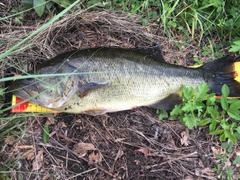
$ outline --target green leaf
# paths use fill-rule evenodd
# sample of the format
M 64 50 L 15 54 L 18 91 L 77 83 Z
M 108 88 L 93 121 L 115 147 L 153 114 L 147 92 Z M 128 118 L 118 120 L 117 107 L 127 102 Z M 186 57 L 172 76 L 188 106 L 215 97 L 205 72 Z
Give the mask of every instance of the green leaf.
M 231 49 L 230 47 L 229 52 L 240 52 L 240 40 L 236 41 L 232 44 L 234 45 L 231 45 Z
M 237 155 L 234 161 L 233 160 L 233 164 L 239 164 L 240 166 L 240 155 Z
M 187 100 L 191 100 L 194 96 L 194 92 L 193 94 L 194 90 L 192 87 L 185 87 L 184 85 L 182 93 L 184 99 Z
M 213 118 L 217 118 L 218 113 L 217 109 L 216 109 L 211 106 L 207 106 L 207 111 L 211 116 Z
M 198 100 L 195 102 L 196 108 L 197 109 L 199 110 L 205 107 L 205 105 L 202 101 L 206 100 L 204 99 L 199 100 L 201 101 Z
M 227 150 L 228 153 L 232 153 L 233 150 L 231 145 Z
M 230 142 L 236 143 L 237 141 L 236 137 L 228 131 L 224 131 L 225 137 L 229 139 L 230 140 L 232 141 Z
M 237 122 L 232 122 L 230 125 L 230 129 L 236 129 L 236 127 L 239 126 L 235 123 Z
M 226 143 L 222 143 L 221 147 L 224 149 L 226 149 L 230 146 Z
M 228 109 L 227 114 L 232 118 L 236 120 L 240 120 L 240 111 L 238 110 L 232 109 Z
M 35 10 L 38 15 L 38 16 L 42 16 L 44 12 L 46 1 L 47 0 L 33 0 L 33 6 Z
M 196 98 L 200 100 L 205 100 L 208 95 L 207 93 L 209 92 L 209 88 L 207 84 L 208 83 L 203 83 L 205 84 L 201 84 L 198 86 L 198 90 L 197 97 Z
M 163 111 L 160 112 L 159 116 L 159 120 L 163 120 L 161 119 L 166 118 L 168 117 L 168 113 L 167 112 L 163 110 Z
M 199 121 L 201 120 L 199 119 L 193 115 L 185 115 L 187 116 L 183 117 L 183 121 L 184 121 L 186 126 L 190 129 L 192 129 L 197 126 Z
M 170 116 L 175 117 L 176 117 L 182 113 L 182 109 L 181 109 L 180 105 L 175 105 L 174 109 L 170 112 Z
M 222 130 L 216 130 L 211 132 L 210 134 L 213 135 L 218 135 L 223 133 L 225 131 L 221 129 Z
M 210 123 L 211 123 L 212 119 L 211 118 L 207 118 L 203 120 L 202 119 L 199 123 L 199 126 L 204 126 Z
M 211 125 L 210 123 L 209 128 L 210 132 L 211 132 L 215 131 L 217 123 L 213 118 Z
M 5 90 L 8 88 L 0 88 L 0 96 L 3 96 L 5 94 Z
M 43 128 L 43 140 L 46 144 L 48 142 L 49 138 L 49 126 L 45 124 Z
M 169 21 L 168 24 L 169 25 L 175 28 L 177 27 L 177 24 L 173 21 Z
M 227 98 L 226 97 L 228 96 L 221 96 L 221 99 L 220 100 L 222 108 L 227 111 L 228 109 L 228 105 Z
M 159 16 L 158 15 L 156 11 L 153 11 L 152 17 L 155 19 Z
M 220 124 L 223 129 L 225 130 L 229 130 L 230 128 L 230 124 L 226 121 L 222 121 L 222 123 Z
M 237 129 L 236 127 L 237 132 L 240 134 L 240 127 L 239 125 Z
M 240 109 L 240 100 L 236 99 L 233 99 L 235 100 L 231 103 L 230 108 L 231 109 Z
M 221 142 L 226 141 L 226 138 L 224 133 L 222 134 L 221 135 L 219 139 Z
M 51 0 L 54 2 L 60 5 L 61 7 L 66 8 L 72 3 L 71 0 Z M 100 0 L 100 2 L 101 2 L 101 1 Z
M 240 133 L 236 132 L 235 131 L 234 136 L 238 139 L 236 140 L 240 140 Z
M 54 6 L 54 2 L 50 1 L 46 3 L 45 7 L 48 11 L 49 10 Z
M 207 98 L 207 104 L 206 102 L 207 106 L 208 106 L 216 104 L 215 103 L 216 98 L 214 94 L 210 94 L 212 95 Z
M 233 23 L 234 25 L 233 19 L 230 19 L 224 22 L 226 23 L 223 25 L 225 25 L 225 29 L 230 30 L 234 29 L 233 28 Z
M 147 25 L 147 21 L 145 18 L 141 19 L 142 25 L 142 26 L 146 26 Z
M 196 108 L 190 101 L 189 103 L 185 104 L 182 108 L 183 111 L 186 112 L 192 112 L 197 109 Z
M 230 92 L 230 91 L 227 85 L 225 83 L 222 87 L 222 95 L 226 97 L 228 97 Z

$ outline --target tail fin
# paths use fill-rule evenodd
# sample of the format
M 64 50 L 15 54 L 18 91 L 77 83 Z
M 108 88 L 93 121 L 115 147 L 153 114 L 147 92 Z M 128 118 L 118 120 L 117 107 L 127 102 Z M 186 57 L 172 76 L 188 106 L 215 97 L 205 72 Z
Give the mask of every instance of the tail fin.
M 206 64 L 201 67 L 200 68 L 204 70 L 206 73 L 206 77 L 205 75 L 206 81 L 207 81 L 211 92 L 215 93 L 217 95 L 221 95 L 221 89 L 224 84 L 225 84 L 229 87 L 230 91 L 229 97 L 240 97 L 240 82 L 236 80 L 237 76 L 240 76 L 240 70 L 239 73 L 235 67 L 235 63 L 239 63 L 236 61 L 240 61 L 240 57 L 235 58 L 231 56 L 227 56 L 213 61 Z

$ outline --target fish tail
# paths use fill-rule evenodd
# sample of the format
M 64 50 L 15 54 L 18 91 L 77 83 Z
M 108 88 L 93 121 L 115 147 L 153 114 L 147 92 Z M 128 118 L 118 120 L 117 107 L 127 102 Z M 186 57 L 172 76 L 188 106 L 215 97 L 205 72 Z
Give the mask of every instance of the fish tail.
M 206 64 L 199 68 L 203 69 L 205 78 L 208 83 L 211 92 L 217 94 L 215 95 L 221 96 L 221 90 L 223 85 L 226 84 L 229 88 L 230 92 L 229 97 L 240 97 L 240 57 L 235 58 L 232 56 L 228 56 L 226 57 L 220 58 Z

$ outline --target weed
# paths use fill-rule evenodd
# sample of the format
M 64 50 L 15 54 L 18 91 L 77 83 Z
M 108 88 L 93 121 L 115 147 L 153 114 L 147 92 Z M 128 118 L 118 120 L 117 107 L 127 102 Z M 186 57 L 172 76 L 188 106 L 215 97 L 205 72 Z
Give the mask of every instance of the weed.
M 34 114 L 30 114 L 10 115 L 5 111 L 11 107 L 8 108 L 1 108 L 0 113 L 0 143 L 2 144 L 6 144 L 5 140 L 9 138 L 16 138 L 21 139 L 23 133 L 25 133 L 26 118 L 33 115 Z M 56 21 L 72 8 L 81 1 L 79 0 L 78 0 L 76 1 L 54 17 L 41 27 L 35 31 L 27 37 L 12 47 L 11 47 L 6 51 L 4 53 L 0 54 L 0 62 L 4 61 L 7 65 L 8 63 L 5 58 L 15 51 L 20 50 L 22 50 L 22 45 L 37 34 L 39 33 Z M 9 169 L 10 166 L 14 166 L 14 163 L 10 162 L 9 161 L 10 165 L 6 164 L 3 165 L 0 170 L 0 173 L 5 173 L 5 176 L 6 175 L 11 172 L 7 172 L 6 169 Z M 3 101 L 5 93 L 5 89 L 1 88 L 0 89 L 0 107 L 4 107 L 4 101 Z M 0 20 L 6 19 L 10 17 L 16 16 L 22 16 L 23 12 L 19 12 L 19 13 L 6 17 L 0 18 Z M 46 126 L 44 130 L 45 130 L 44 141 L 46 141 L 47 143 L 48 137 L 48 130 Z M 7 81 L 7 78 L 2 78 L 0 81 L 3 82 Z M 4 179 L 6 177 L 0 175 L 0 178 Z M 9 64 L 12 68 L 13 67 L 18 68 L 11 64 Z M 21 22 L 21 18 L 19 22 L 20 24 Z M 7 176 L 6 179 L 8 179 Z M 20 70 L 23 71 L 25 70 Z
M 229 39 L 239 36 L 240 20 L 240 4 L 236 1 L 231 1 L 227 3 L 223 0 L 216 1 L 216 0 L 205 1 L 193 0 L 176 1 L 170 0 L 171 1 L 163 0 L 90 0 L 83 3 L 83 7 L 87 8 L 99 3 L 99 6 L 92 10 L 102 9 L 102 8 L 111 10 L 129 12 L 135 14 L 139 14 L 143 16 L 140 20 L 144 26 L 150 21 L 158 21 L 164 28 L 164 32 L 170 37 L 174 29 L 181 32 L 189 39 L 189 34 L 191 38 L 199 37 L 199 46 L 204 34 L 205 36 L 215 31 L 219 31 L 222 38 Z M 72 0 L 37 0 L 39 1 L 31 0 L 22 0 L 25 7 L 33 7 L 38 15 L 41 16 L 46 12 L 51 12 L 56 4 L 61 7 L 66 8 L 74 1 Z M 16 19 L 16 21 L 22 21 L 20 20 Z
M 144 3 L 148 5 L 148 15 L 152 11 L 153 16 L 146 16 L 145 21 L 151 18 L 159 17 L 158 19 L 160 24 L 163 25 L 165 33 L 170 34 L 173 29 L 177 30 L 181 32 L 188 38 L 190 34 L 193 40 L 197 35 L 199 38 L 199 46 L 204 34 L 205 36 L 215 31 L 220 31 L 221 37 L 225 39 L 239 36 L 240 13 L 240 9 L 239 5 L 236 1 L 232 1 L 226 4 L 224 0 L 217 1 L 213 0 L 209 1 L 200 1 L 196 0 L 192 1 L 191 0 L 177 1 L 170 0 L 172 1 L 161 0 L 159 4 L 156 0 L 156 3 L 146 3 Z M 146 14 L 146 9 L 142 9 L 142 14 Z M 142 4 L 147 1 L 140 1 L 142 2 Z
M 208 38 L 209 43 L 208 45 L 204 45 L 202 48 L 202 56 L 205 57 L 210 55 L 211 56 L 210 60 L 214 60 L 214 59 L 223 57 L 224 53 L 222 52 L 217 52 L 220 50 L 221 46 L 217 44 L 213 44 L 213 42 L 209 39 Z
M 209 47 L 205 45 L 205 46 L 202 47 L 202 56 L 206 56 L 212 53 L 212 45 L 210 49 Z
M 233 44 L 232 43 L 230 50 L 229 48 L 229 52 L 236 52 L 240 53 L 240 40 L 236 40 L 238 41 L 234 41 Z
M 234 145 L 232 142 L 228 142 L 226 143 L 222 143 L 221 147 L 224 149 L 223 153 L 221 154 L 217 154 L 216 156 L 220 161 L 216 168 L 213 168 L 213 171 L 217 173 L 219 179 L 223 179 L 232 180 L 233 178 L 234 171 L 235 167 L 240 164 L 240 157 L 238 154 L 234 160 L 231 159 L 233 152 Z M 238 175 L 240 174 L 236 175 L 239 180 L 240 175 Z
M 214 94 L 208 94 L 209 89 L 206 83 L 205 84 L 199 85 L 197 89 L 193 89 L 192 87 L 184 87 L 182 92 L 183 102 L 181 105 L 176 105 L 174 109 L 170 112 L 170 116 L 176 119 L 176 118 L 180 119 L 180 122 L 187 126 L 189 129 L 193 129 L 195 127 L 209 125 L 210 134 L 219 136 L 220 141 L 225 141 L 229 140 L 235 144 L 239 138 L 240 131 L 240 127 L 238 126 L 240 118 L 240 100 L 236 99 L 227 99 L 229 93 L 229 89 L 225 84 L 222 88 L 222 94 L 221 98 L 216 98 Z M 160 119 L 167 116 L 165 111 L 162 113 L 160 113 Z
M 193 59 L 195 63 L 194 66 L 199 66 L 203 65 L 203 62 L 196 56 L 195 55 Z
M 51 11 L 51 10 L 54 6 L 54 4 L 58 4 L 61 7 L 66 8 L 75 1 L 71 0 L 52 0 L 48 1 L 44 0 L 22 0 L 22 2 L 25 8 L 33 7 L 35 11 L 38 15 L 38 16 L 42 16 L 46 10 Z
M 19 14 L 19 15 L 14 17 L 14 19 L 13 19 L 15 24 L 20 25 L 22 24 L 23 16 L 23 14 Z M 19 13 L 18 10 L 14 9 L 10 12 L 15 13 Z
M 2 54 L 0 54 L 0 62 L 1 62 L 3 58 L 7 57 L 9 55 L 14 51 L 19 48 L 22 44 L 26 43 L 26 42 L 37 34 L 39 33 L 49 26 L 54 22 L 64 15 L 67 12 L 77 4 L 81 1 L 79 0 L 76 1 L 67 8 L 65 9 L 60 13 L 54 17 L 45 24 L 43 25 L 38 29 L 32 33 L 27 37 L 17 44 Z

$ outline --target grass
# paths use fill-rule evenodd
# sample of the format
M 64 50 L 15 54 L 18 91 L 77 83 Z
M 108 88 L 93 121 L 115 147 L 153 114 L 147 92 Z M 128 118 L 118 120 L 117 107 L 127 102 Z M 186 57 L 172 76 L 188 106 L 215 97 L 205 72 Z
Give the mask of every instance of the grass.
M 211 36 L 211 33 L 218 31 L 222 39 L 229 45 L 228 41 L 239 36 L 239 26 L 234 25 L 240 23 L 240 15 L 237 15 L 239 8 L 231 8 L 235 6 L 238 7 L 238 3 L 234 1 L 231 1 L 231 7 L 223 1 L 210 1 L 212 3 L 196 1 L 167 1 L 161 0 L 157 1 L 147 0 L 132 0 L 131 2 L 123 0 L 116 0 L 112 5 L 110 1 L 105 4 L 98 0 L 87 1 L 83 6 L 90 7 L 87 9 L 98 9 L 104 8 L 112 10 L 121 10 L 142 15 L 141 21 L 143 25 L 153 21 L 158 22 L 164 29 L 164 31 L 169 38 L 174 40 L 180 50 L 184 44 L 190 44 L 192 40 L 198 38 L 197 45 L 201 46 L 204 36 Z M 10 115 L 0 110 L 0 142 L 4 143 L 7 137 L 21 138 L 21 134 L 25 131 L 24 126 L 26 126 L 26 119 L 33 114 L 19 115 Z M 3 62 L 8 65 L 17 68 L 14 64 L 6 62 L 6 58 L 17 51 L 21 51 L 34 45 L 28 41 L 57 21 L 66 13 L 70 11 L 73 7 L 80 3 L 80 0 L 77 0 L 72 4 L 51 19 L 24 39 L 8 49 L 8 50 L 0 55 L 0 62 Z M 221 114 L 221 128 L 225 127 L 224 131 L 221 131 L 221 134 L 226 134 L 221 140 L 229 139 L 235 143 L 239 136 L 233 137 L 229 135 L 229 131 L 239 132 L 237 126 L 231 126 L 231 124 L 226 124 L 225 119 L 227 119 L 227 110 L 224 115 Z M 203 53 L 201 56 L 215 58 L 224 55 L 217 51 L 213 41 L 209 39 L 201 48 Z M 232 172 L 225 168 L 227 175 L 222 175 L 221 167 L 225 165 L 223 163 L 218 167 L 216 168 L 216 172 L 224 178 L 231 179 Z M 194 121 L 185 121 L 183 117 L 181 121 L 187 125 L 190 129 L 198 125 L 201 121 L 196 122 L 196 118 L 194 115 Z M 0 21 L 7 20 L 15 16 L 20 15 L 30 10 L 26 10 L 0 19 Z M 236 41 L 232 47 L 234 52 L 239 52 L 239 41 Z M 214 124 L 211 112 L 208 116 L 212 117 L 206 121 L 201 125 Z M 0 82 L 12 81 L 14 77 L 0 78 Z M 39 78 L 35 75 L 26 75 L 18 78 Z M 177 33 L 183 34 L 183 37 L 179 40 L 174 37 L 178 34 Z M 0 92 L 2 98 L 5 94 L 5 90 L 1 87 Z M 212 132 L 216 131 L 217 125 L 213 125 Z M 26 73 L 24 69 L 18 68 L 22 73 Z M 196 62 L 201 63 L 200 59 L 196 59 Z M 3 174 L 7 172 L 3 168 L 2 170 Z M 1 176 L 0 178 L 7 179 L 9 178 Z M 16 164 L 11 164 L 8 166 L 16 166 Z M 225 155 L 219 158 L 224 159 Z M 4 104 L 0 104 L 1 108 Z M 190 124 L 194 122 L 196 124 Z
M 68 7 L 58 14 L 51 19 L 46 23 L 44 24 L 39 28 L 24 39 L 12 47 L 4 53 L 3 52 L 0 56 L 0 61 L 3 61 L 3 58 L 7 57 L 9 55 L 17 49 L 21 47 L 21 45 L 22 45 L 32 38 L 33 37 L 48 27 L 54 22 L 56 21 L 71 9 L 76 5 L 81 2 L 79 1 L 81 0 L 78 0 L 76 1 Z M 2 20 L 0 17 L 0 21 Z M 3 19 L 5 19 L 4 17 Z
M 4 114 L 3 111 L 5 111 L 9 108 L 7 108 L 0 112 L 1 117 L 0 118 L 0 140 L 3 144 L 7 138 L 8 137 L 20 138 L 21 134 L 25 132 L 24 126 L 26 123 L 26 119 L 32 115 L 33 114 L 22 114 L 18 116 L 16 115 L 9 116 L 8 114 Z M 75 6 L 80 3 L 80 0 L 77 0 L 72 4 L 61 12 L 55 16 L 46 23 L 44 24 L 39 28 L 24 39 L 12 47 L 11 47 L 5 52 L 1 54 L 0 55 L 0 62 L 5 62 L 6 64 L 5 58 L 10 55 L 15 51 L 22 50 L 30 45 L 26 45 L 30 39 L 34 37 L 36 35 L 41 32 L 64 15 L 66 13 Z M 3 93 L 7 90 L 0 88 L 0 93 L 1 91 L 0 97 L 2 97 L 6 94 Z M 1 82 L 5 82 L 10 80 L 14 80 L 11 78 L 3 78 L 2 77 Z M 5 170 L 4 169 L 0 169 L 0 173 L 7 174 Z M 5 175 L 1 175 L 0 179 L 8 179 Z M 4 18 L 0 18 L 0 21 L 12 17 L 10 16 Z M 27 73 L 23 70 L 19 69 L 22 73 Z M 18 166 L 15 164 L 11 164 L 8 166 Z M 14 14 L 14 16 L 20 15 L 18 14 Z M 3 104 L 0 104 L 1 107 L 3 107 Z M 14 66 L 11 64 L 9 64 L 9 66 Z M 25 10 L 24 12 L 20 12 L 22 13 L 26 12 Z

